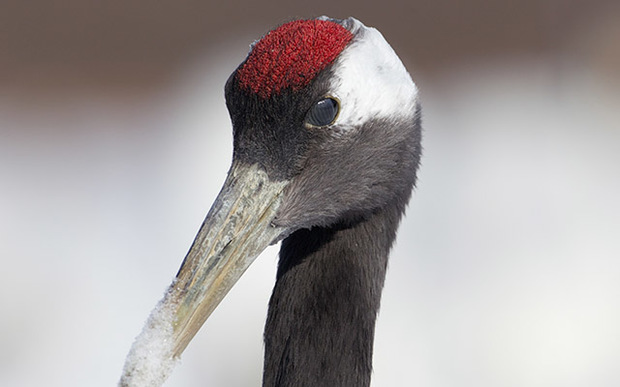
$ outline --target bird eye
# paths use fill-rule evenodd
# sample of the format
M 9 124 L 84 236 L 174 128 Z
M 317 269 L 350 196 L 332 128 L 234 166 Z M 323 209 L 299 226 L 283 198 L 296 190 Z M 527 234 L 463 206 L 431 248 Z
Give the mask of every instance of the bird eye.
M 320 100 L 310 109 L 306 118 L 306 122 L 310 125 L 318 127 L 326 126 L 332 124 L 335 120 L 339 112 L 339 103 L 336 99 L 331 97 L 327 97 Z

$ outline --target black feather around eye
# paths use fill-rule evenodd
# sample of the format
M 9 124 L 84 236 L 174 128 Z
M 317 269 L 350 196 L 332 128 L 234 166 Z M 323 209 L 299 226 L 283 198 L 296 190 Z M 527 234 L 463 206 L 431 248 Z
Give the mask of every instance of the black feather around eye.
M 339 111 L 339 104 L 337 100 L 331 97 L 327 97 L 318 101 L 310 110 L 307 116 L 306 121 L 309 125 L 320 127 L 329 125 L 333 123 L 337 116 Z

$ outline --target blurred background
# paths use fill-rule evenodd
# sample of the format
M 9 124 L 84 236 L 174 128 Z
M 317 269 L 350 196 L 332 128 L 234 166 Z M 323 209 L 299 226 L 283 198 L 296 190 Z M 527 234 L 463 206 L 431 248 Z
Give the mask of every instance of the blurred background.
M 0 386 L 115 386 L 130 345 L 176 272 L 225 177 L 231 154 L 231 131 L 222 90 L 227 77 L 245 57 L 250 43 L 283 21 L 326 14 L 338 18 L 353 16 L 381 31 L 401 57 L 419 87 L 424 108 L 425 152 L 418 186 L 393 251 L 376 335 L 373 386 L 611 387 L 620 385 L 620 204 L 620 4 L 615 0 L 581 1 L 401 0 L 333 2 L 250 1 L 206 2 L 188 0 L 112 2 L 3 0 L 0 6 L 0 298 Z M 166 386 L 260 386 L 262 363 L 262 331 L 277 261 L 277 247 L 271 247 L 255 262 L 190 345 Z

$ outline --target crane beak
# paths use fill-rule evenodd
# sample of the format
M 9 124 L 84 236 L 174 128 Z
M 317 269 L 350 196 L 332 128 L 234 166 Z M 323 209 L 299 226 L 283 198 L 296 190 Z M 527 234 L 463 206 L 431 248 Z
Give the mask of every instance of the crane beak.
M 273 226 L 271 222 L 279 205 L 286 181 L 274 182 L 269 179 L 266 173 L 256 165 L 251 166 L 234 162 L 222 189 L 201 227 L 170 289 L 174 296 L 172 300 L 177 306 L 174 323 L 174 356 L 178 358 L 205 321 L 258 255 L 284 232 L 283 228 Z
M 286 232 L 285 228 L 273 226 L 271 222 L 280 204 L 283 190 L 288 182 L 270 180 L 265 171 L 257 166 L 234 162 L 221 191 L 201 227 L 174 281 L 159 304 L 152 313 L 145 327 L 134 343 L 126 361 L 120 386 L 133 385 L 131 380 L 149 372 L 159 372 L 161 379 L 165 380 L 165 364 L 179 357 L 202 325 L 232 287 L 259 254 L 269 245 L 275 242 Z M 153 340 L 165 343 L 154 348 Z M 156 368 L 150 371 L 143 368 Z

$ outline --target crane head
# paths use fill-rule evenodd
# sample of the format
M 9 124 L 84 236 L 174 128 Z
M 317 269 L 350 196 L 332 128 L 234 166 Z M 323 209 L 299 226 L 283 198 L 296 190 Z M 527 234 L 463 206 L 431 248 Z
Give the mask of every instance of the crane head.
M 404 209 L 415 181 L 420 155 L 420 111 L 417 88 L 397 55 L 379 32 L 352 18 L 339 20 L 321 17 L 316 19 L 291 21 L 274 29 L 252 45 L 248 56 L 231 75 L 225 86 L 226 101 L 233 127 L 234 148 L 232 165 L 222 189 L 200 229 L 173 283 L 136 342 L 127 360 L 121 385 L 131 385 L 131 379 L 142 372 L 143 363 L 139 359 L 140 346 L 156 331 L 164 332 L 166 344 L 160 352 L 162 359 L 178 358 L 210 314 L 262 250 L 299 229 L 321 227 L 357 221 L 373 211 L 396 201 Z

